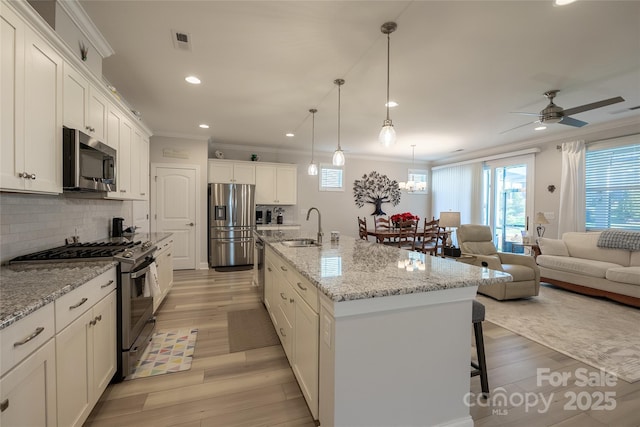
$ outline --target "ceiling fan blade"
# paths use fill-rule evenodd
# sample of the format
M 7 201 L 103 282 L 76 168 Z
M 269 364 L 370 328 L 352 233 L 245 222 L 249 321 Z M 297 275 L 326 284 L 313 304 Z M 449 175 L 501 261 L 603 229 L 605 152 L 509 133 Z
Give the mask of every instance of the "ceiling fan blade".
M 526 115 L 539 116 L 539 113 L 522 112 L 510 112 L 510 114 L 515 114 Z
M 504 134 L 506 133 L 514 130 L 520 128 L 530 125 L 534 123 L 538 123 L 540 121 L 538 120 L 535 121 L 523 124 L 507 130 L 501 132 L 498 134 Z
M 581 121 L 571 117 L 565 116 L 564 116 L 559 123 L 560 124 L 568 125 L 570 126 L 577 127 L 581 127 L 588 124 L 587 122 Z
M 613 104 L 626 101 L 621 96 L 612 98 L 580 106 L 567 109 L 563 112 L 565 116 L 569 116 L 586 111 L 599 108 Z

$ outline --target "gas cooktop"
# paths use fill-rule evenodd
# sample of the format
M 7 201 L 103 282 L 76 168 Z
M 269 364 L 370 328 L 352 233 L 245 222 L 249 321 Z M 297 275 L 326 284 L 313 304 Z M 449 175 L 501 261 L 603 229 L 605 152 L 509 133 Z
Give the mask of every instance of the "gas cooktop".
M 134 248 L 142 243 L 141 241 L 131 242 L 133 241 L 113 242 L 74 243 L 21 256 L 12 259 L 10 263 L 42 261 L 79 260 L 77 259 L 109 259 L 122 253 L 126 250 Z

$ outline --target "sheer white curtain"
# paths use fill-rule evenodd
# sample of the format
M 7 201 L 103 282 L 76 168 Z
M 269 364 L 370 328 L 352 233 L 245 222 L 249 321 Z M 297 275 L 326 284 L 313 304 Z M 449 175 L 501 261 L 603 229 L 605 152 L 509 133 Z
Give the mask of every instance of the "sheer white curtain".
M 482 220 L 482 162 L 475 162 L 461 165 L 437 167 L 432 169 L 432 211 L 435 218 L 439 218 L 440 212 L 447 211 L 461 212 L 461 224 L 480 224 Z
M 558 218 L 558 238 L 560 238 L 564 232 L 585 230 L 585 153 L 586 149 L 584 141 L 580 140 L 578 141 L 566 142 L 562 144 L 562 162 L 560 196 L 560 204 Z

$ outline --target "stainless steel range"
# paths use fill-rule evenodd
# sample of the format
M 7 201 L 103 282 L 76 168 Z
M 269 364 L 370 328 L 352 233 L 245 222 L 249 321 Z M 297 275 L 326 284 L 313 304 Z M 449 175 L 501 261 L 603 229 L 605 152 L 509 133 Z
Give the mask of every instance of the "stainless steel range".
M 155 327 L 155 319 L 153 315 L 153 298 L 144 290 L 148 286 L 147 273 L 155 260 L 153 256 L 157 247 L 150 242 L 132 241 L 124 239 L 111 239 L 111 240 L 87 243 L 74 243 L 13 258 L 9 263 L 40 263 L 66 261 L 91 260 L 114 260 L 119 261 L 118 271 L 119 281 L 117 288 L 118 347 L 118 369 L 113 380 L 120 381 L 129 375 L 150 341 Z
M 121 354 L 115 380 L 120 381 L 130 374 L 144 352 L 152 337 L 155 327 L 155 318 L 153 314 L 153 298 L 147 288 L 151 286 L 147 281 L 151 264 L 155 262 L 154 253 L 157 247 L 150 242 L 146 242 L 140 245 L 129 248 L 114 258 L 120 262 L 120 282 L 118 288 L 118 317 L 120 324 L 118 330 L 118 336 L 119 350 Z

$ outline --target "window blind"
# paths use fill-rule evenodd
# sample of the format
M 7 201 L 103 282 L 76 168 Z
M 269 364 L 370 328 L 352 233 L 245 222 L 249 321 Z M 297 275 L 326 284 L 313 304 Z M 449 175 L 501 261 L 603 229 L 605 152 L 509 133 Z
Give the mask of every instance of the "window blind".
M 640 230 L 640 144 L 633 144 L 624 146 L 604 148 L 593 147 L 587 150 L 585 158 L 586 167 L 585 175 L 586 230 L 613 228 L 633 230 Z
M 320 182 L 320 189 L 325 191 L 338 190 L 343 190 L 343 170 L 340 168 L 325 166 L 321 165 Z

